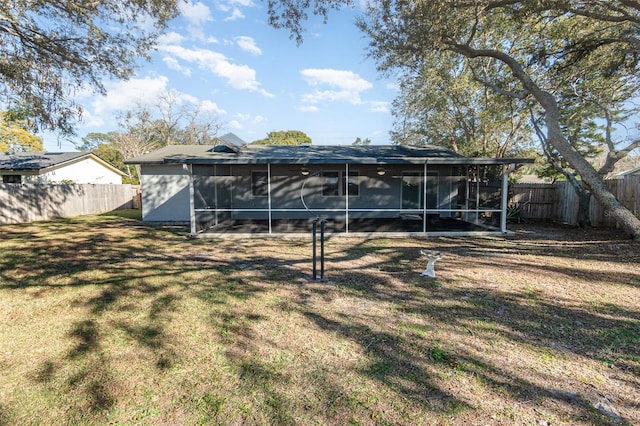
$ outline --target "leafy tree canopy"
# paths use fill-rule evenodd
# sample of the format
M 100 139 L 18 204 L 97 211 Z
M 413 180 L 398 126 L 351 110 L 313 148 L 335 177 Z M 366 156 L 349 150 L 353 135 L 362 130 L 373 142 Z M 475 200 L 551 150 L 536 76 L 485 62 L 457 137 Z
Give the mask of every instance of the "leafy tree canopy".
M 640 79 L 640 2 L 633 0 L 605 1 L 535 0 L 436 0 L 409 2 L 398 0 L 374 0 L 369 2 L 366 14 L 358 20 L 358 27 L 370 38 L 369 53 L 377 60 L 379 69 L 384 72 L 403 70 L 419 75 L 421 70 L 432 68 L 443 70 L 439 65 L 445 58 L 453 63 L 448 72 L 454 74 L 466 69 L 469 77 L 493 93 L 510 99 L 519 112 L 528 111 L 535 131 L 549 152 L 553 151 L 575 171 L 584 186 L 608 209 L 612 217 L 636 239 L 640 239 L 640 220 L 620 203 L 609 190 L 602 178 L 572 139 L 571 130 L 596 118 L 592 115 L 573 122 L 567 108 L 572 97 L 594 106 L 601 95 L 616 87 L 629 96 L 637 96 Z M 272 26 L 290 28 L 294 37 L 301 37 L 306 10 L 310 10 L 327 18 L 328 9 L 352 4 L 347 0 L 270 0 L 269 10 Z M 640 137 L 619 145 L 605 135 L 613 162 L 640 146 Z M 608 105 L 600 109 L 601 114 L 624 110 L 624 103 L 612 96 L 607 96 Z
M 33 126 L 30 120 L 26 116 L 25 111 L 21 109 L 16 110 L 0 111 L 0 152 L 39 152 L 43 151 L 43 143 L 41 138 L 33 134 Z
M 258 140 L 252 142 L 252 144 L 261 145 L 292 145 L 311 144 L 312 142 L 311 138 L 301 131 L 295 130 L 289 130 L 285 131 L 273 131 L 268 133 L 267 138 Z
M 361 145 L 370 145 L 371 143 L 371 139 L 368 138 L 362 139 L 359 137 L 357 137 L 355 141 L 351 144 L 356 146 Z
M 37 129 L 59 130 L 65 133 L 72 133 L 74 123 L 80 116 L 83 109 L 72 100 L 75 91 L 88 89 L 104 93 L 103 78 L 126 79 L 132 75 L 137 57 L 146 57 L 161 31 L 165 29 L 167 22 L 178 14 L 177 0 L 106 0 L 86 1 L 70 0 L 48 1 L 24 0 L 0 0 L 0 102 L 10 106 L 21 104 L 27 108 Z
M 413 69 L 407 68 L 400 73 L 399 95 L 393 102 L 392 114 L 396 117 L 391 137 L 394 143 L 413 145 L 440 145 L 469 157 L 499 157 L 516 156 L 529 148 L 532 132 L 528 122 L 528 114 L 526 110 L 518 111 L 516 101 L 492 91 L 475 80 L 473 74 L 468 66 L 458 64 L 454 55 L 443 53 L 437 63 Z

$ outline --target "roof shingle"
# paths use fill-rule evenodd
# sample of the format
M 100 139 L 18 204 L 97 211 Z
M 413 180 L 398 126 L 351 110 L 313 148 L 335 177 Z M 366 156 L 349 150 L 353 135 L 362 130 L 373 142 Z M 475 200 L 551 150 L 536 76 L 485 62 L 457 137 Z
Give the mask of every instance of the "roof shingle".
M 298 145 L 294 146 L 284 145 L 244 145 L 236 152 L 220 152 L 210 145 L 172 145 L 136 158 L 128 159 L 125 164 L 248 164 L 411 164 L 435 163 L 446 164 L 502 164 L 531 162 L 530 160 L 515 159 L 467 158 L 445 148 L 434 146 L 415 147 L 400 145 Z
M 10 170 L 15 171 L 26 170 L 39 170 L 54 166 L 74 160 L 84 156 L 89 156 L 90 154 L 86 152 L 20 152 L 18 153 L 0 153 L 0 170 Z

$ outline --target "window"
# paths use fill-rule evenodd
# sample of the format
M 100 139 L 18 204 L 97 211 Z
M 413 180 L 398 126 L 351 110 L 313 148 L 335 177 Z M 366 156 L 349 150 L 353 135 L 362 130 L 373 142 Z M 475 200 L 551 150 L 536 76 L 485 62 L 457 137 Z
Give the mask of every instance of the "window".
M 348 193 L 349 196 L 359 196 L 359 186 L 358 179 L 359 173 L 356 171 L 350 171 L 347 179 L 345 172 L 331 171 L 322 172 L 323 181 L 322 192 L 322 196 L 344 196 Z
M 323 181 L 322 192 L 322 196 L 339 196 L 339 179 L 340 173 L 336 171 L 328 171 L 326 172 L 322 172 Z
M 258 197 L 263 197 L 268 196 L 268 173 L 261 171 L 253 171 L 252 174 L 252 192 L 253 196 Z
M 349 171 L 348 178 L 343 179 L 343 189 L 342 187 L 343 194 L 348 194 L 351 198 L 351 196 L 355 197 L 359 196 L 359 185 L 358 180 L 359 173 L 356 171 Z
M 21 175 L 4 175 L 2 176 L 3 180 L 3 183 L 15 183 L 19 184 L 22 183 L 21 179 Z

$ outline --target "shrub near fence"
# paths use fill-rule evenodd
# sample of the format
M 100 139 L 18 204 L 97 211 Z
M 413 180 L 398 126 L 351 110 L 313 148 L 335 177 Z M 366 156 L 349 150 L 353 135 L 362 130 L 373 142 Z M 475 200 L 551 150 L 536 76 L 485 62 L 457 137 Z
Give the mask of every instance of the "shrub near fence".
M 525 219 L 540 220 L 552 220 L 573 225 L 577 224 L 578 197 L 574 189 L 568 181 L 563 181 L 550 184 L 532 184 L 524 183 L 511 185 L 509 203 L 518 203 L 523 206 L 523 215 Z M 625 176 L 624 179 L 614 179 L 605 181 L 617 199 L 638 217 L 640 217 L 640 176 Z M 592 197 L 590 207 L 590 219 L 593 226 L 615 227 L 616 223 L 606 209 Z
M 523 217 L 528 219 L 541 220 L 547 220 L 551 218 L 555 215 L 556 204 L 558 200 L 555 186 L 552 184 L 527 183 L 525 184 L 515 184 L 510 186 L 510 195 L 509 204 L 520 204 Z
M 128 184 L 119 185 L 93 184 L 56 185 L 51 184 L 0 184 L 0 224 L 7 224 L 47 220 L 59 217 L 68 217 L 91 214 L 97 214 L 123 208 L 132 208 L 136 207 L 134 200 L 138 198 L 139 189 Z

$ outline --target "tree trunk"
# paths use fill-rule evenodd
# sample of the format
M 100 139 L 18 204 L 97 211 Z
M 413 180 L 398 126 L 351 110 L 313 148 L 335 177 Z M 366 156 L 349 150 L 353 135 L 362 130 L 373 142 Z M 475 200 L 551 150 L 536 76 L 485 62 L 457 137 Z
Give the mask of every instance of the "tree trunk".
M 604 207 L 608 212 L 627 233 L 635 240 L 640 240 L 640 220 L 613 195 L 602 178 L 593 167 L 578 151 L 573 148 L 563 135 L 559 122 L 559 113 L 555 101 L 549 94 L 545 93 L 547 102 L 541 103 L 546 113 L 546 121 L 549 143 L 557 149 L 558 151 L 580 175 L 584 184 L 591 193 Z
M 451 41 L 448 46 L 454 51 L 470 58 L 483 57 L 491 57 L 503 62 L 510 68 L 514 76 L 523 84 L 525 91 L 517 96 L 521 99 L 528 94 L 532 95 L 544 110 L 547 129 L 547 140 L 571 166 L 575 171 L 579 173 L 585 186 L 600 203 L 607 209 L 610 216 L 635 240 L 640 240 L 640 220 L 613 195 L 602 178 L 593 167 L 568 141 L 565 137 L 560 126 L 560 115 L 557 103 L 554 97 L 537 85 L 514 58 L 505 52 L 489 49 L 474 49 L 469 45 L 459 44 Z

